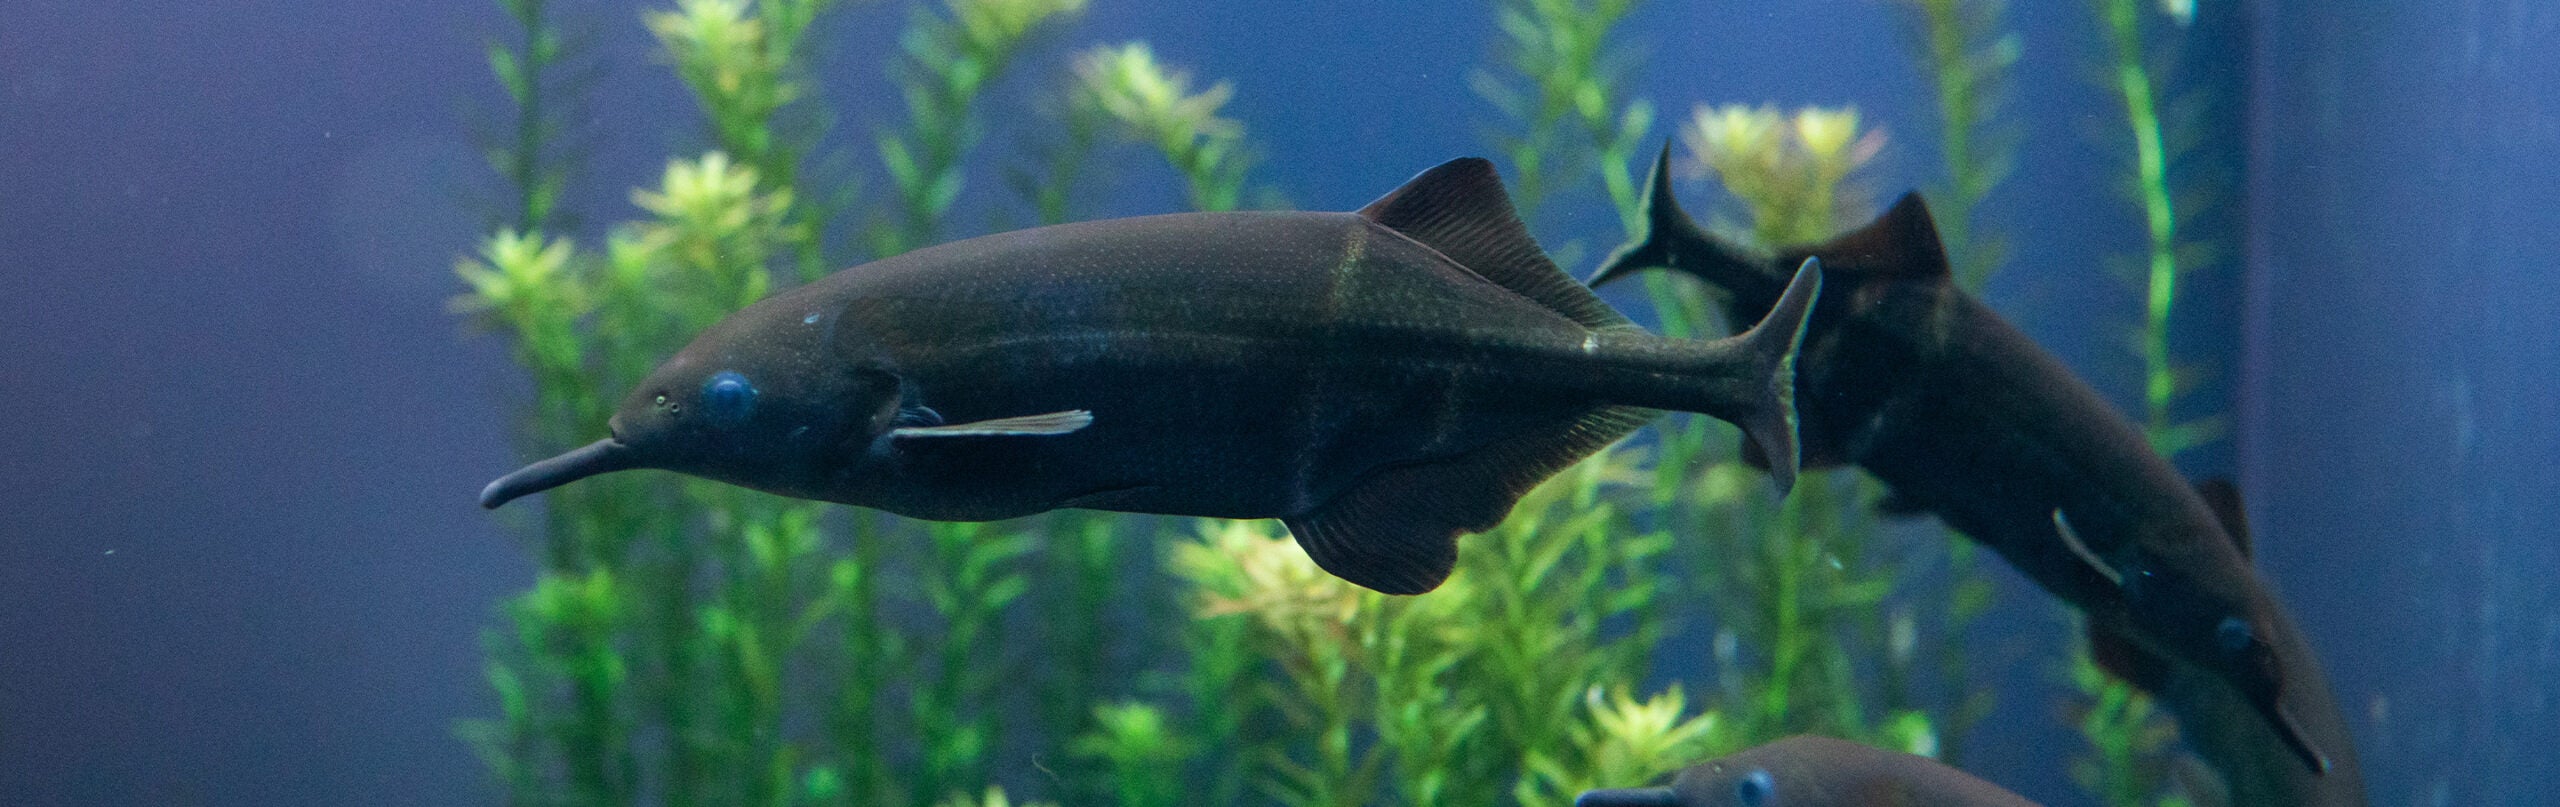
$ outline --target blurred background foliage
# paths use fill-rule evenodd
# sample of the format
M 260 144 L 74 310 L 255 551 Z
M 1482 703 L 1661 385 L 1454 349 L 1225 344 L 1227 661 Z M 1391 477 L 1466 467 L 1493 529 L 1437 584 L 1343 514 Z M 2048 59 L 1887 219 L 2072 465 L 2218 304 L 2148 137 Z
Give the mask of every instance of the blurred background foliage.
M 1869 506 L 1882 492 L 1854 472 L 1811 473 L 1784 502 L 1736 458 L 1729 426 L 1677 415 L 1646 438 L 1594 456 L 1529 494 L 1499 529 L 1464 541 L 1459 572 L 1439 592 L 1399 599 L 1359 589 L 1317 570 L 1277 524 L 1068 512 L 992 524 L 929 523 L 800 502 L 665 474 L 610 475 L 554 491 L 523 517 L 540 579 L 499 609 L 485 667 L 499 712 L 464 726 L 514 805 L 812 805 L 1567 804 L 1584 788 L 1634 785 L 1685 765 L 1795 733 L 1824 733 L 1925 754 L 1953 755 L 1991 704 L 1966 651 L 1992 595 L 1971 544 L 1933 527 L 1887 529 Z M 639 216 L 582 245 L 558 201 L 578 174 L 578 76 L 591 69 L 541 0 L 500 0 L 514 29 L 485 48 L 509 106 L 483 142 L 512 199 L 479 250 L 459 262 L 457 310 L 507 339 L 532 383 L 520 420 L 526 453 L 543 456 L 599 434 L 617 396 L 700 329 L 760 297 L 836 268 L 983 231 L 954 221 L 963 205 L 1022 210 L 1041 223 L 1067 220 L 1108 149 L 1158 154 L 1196 210 L 1281 205 L 1282 187 L 1254 184 L 1255 151 L 1227 80 L 1200 84 L 1141 41 L 1075 47 L 1063 34 L 1087 0 L 944 0 L 885 10 L 824 0 L 683 0 L 639 15 L 701 111 L 700 151 L 671 158 L 658 185 L 631 192 Z M 1663 137 L 1683 144 L 1689 178 L 1712 178 L 1711 225 L 1757 248 L 1817 241 L 1865 219 L 1877 201 L 1860 176 L 1887 140 L 1852 109 L 1697 103 L 1676 131 L 1655 133 L 1655 105 L 1625 91 L 1639 63 L 1617 29 L 1638 0 L 1493 0 L 1499 35 L 1470 82 L 1501 119 L 1488 135 L 1527 218 L 1560 193 L 1597 183 L 1629 230 L 1639 221 L 1638 156 Z M 1941 181 L 1931 197 L 1963 283 L 1976 291 L 2006 258 L 1976 209 L 2007 174 L 2015 130 L 2003 122 L 2002 75 L 2022 47 L 1995 0 L 1901 0 L 1917 66 L 1938 96 Z M 2167 348 L 2176 277 L 2206 254 L 2180 235 L 2172 127 L 2158 111 L 2145 42 L 2170 17 L 2127 0 L 2092 0 L 2109 38 L 2099 51 L 2129 113 L 2147 300 L 2139 328 L 2150 427 L 2165 451 L 2212 438 L 2211 421 L 2172 422 L 2169 406 L 2186 385 Z M 2068 706 L 2092 744 L 2074 773 L 2106 805 L 2172 803 L 2165 718 L 2080 658 L 2069 668 L 2085 702 Z M 847 158 L 805 43 L 838 16 L 905 13 L 885 74 L 906 105 L 867 140 L 873 163 Z M 1004 168 L 1006 199 L 969 186 L 993 84 L 1043 86 L 1032 164 Z M 1661 330 L 1685 338 L 1725 333 L 1705 288 L 1656 272 L 1645 282 Z M 1057 76 L 1009 76 L 1042 48 L 1072 51 Z M 1600 244 L 1551 243 L 1566 264 Z

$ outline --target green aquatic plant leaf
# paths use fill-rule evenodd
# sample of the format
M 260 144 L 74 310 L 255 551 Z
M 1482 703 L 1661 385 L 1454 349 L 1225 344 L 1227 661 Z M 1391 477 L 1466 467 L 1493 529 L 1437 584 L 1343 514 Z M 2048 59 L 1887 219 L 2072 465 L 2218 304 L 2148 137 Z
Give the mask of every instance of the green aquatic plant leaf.
M 907 120 L 902 127 L 877 133 L 874 138 L 876 149 L 889 171 L 900 202 L 898 220 L 878 222 L 867 235 L 874 255 L 887 256 L 933 243 L 940 237 L 944 219 L 965 189 L 964 163 L 983 135 L 975 106 L 987 84 L 1003 74 L 1035 34 L 1082 11 L 1087 0 L 944 0 L 942 15 L 918 7 L 900 36 L 901 56 L 889 72 L 906 102 Z
M 1163 710 L 1149 703 L 1126 702 L 1092 707 L 1094 730 L 1075 739 L 1070 748 L 1074 753 L 1100 761 L 1111 782 L 1112 803 L 1126 807 L 1175 807 L 1188 803 L 1182 765 L 1202 750 L 1177 731 Z
M 1864 130 L 1856 108 L 1803 107 L 1789 113 L 1772 106 L 1698 105 L 1680 134 L 1697 165 L 1712 173 L 1732 197 L 1741 202 L 1749 214 L 1747 222 L 1719 220 L 1721 227 L 1749 232 L 1748 243 L 1775 245 L 1818 243 L 1843 229 L 1869 207 L 1864 189 L 1854 176 L 1883 150 L 1882 130 Z
M 2021 35 L 2003 30 L 2007 7 L 2005 0 L 1899 0 L 1911 13 L 1912 38 L 1924 74 L 1930 81 L 1937 103 L 1940 154 L 1946 178 L 1929 194 L 1941 241 L 1948 252 L 1959 287 L 1978 294 L 2005 260 L 2005 244 L 1998 235 L 1977 229 L 1980 205 L 2014 169 L 2017 127 L 2008 121 L 2008 75 L 2024 51 Z
M 499 0 L 515 28 L 508 36 L 491 36 L 481 44 L 484 59 L 510 106 L 503 123 L 477 125 L 480 152 L 512 192 L 506 210 L 494 218 L 516 231 L 525 232 L 571 226 L 570 218 L 559 207 L 561 196 L 580 160 L 578 145 L 583 91 L 597 70 L 568 46 L 545 0 Z
M 1240 204 L 1252 158 L 1244 145 L 1244 126 L 1218 113 L 1233 97 L 1234 85 L 1223 80 L 1194 93 L 1189 74 L 1160 65 L 1147 42 L 1132 42 L 1117 46 L 1097 46 L 1079 55 L 1073 64 L 1077 80 L 1068 104 L 1083 117 L 1113 121 L 1122 137 L 1154 148 L 1185 178 L 1193 208 L 1206 211 L 1232 210 Z
M 1514 203 L 1525 220 L 1533 221 L 1546 200 L 1597 175 L 1629 232 L 1640 222 L 1637 191 L 1629 164 L 1651 125 L 1652 110 L 1644 101 L 1630 99 L 1624 89 L 1631 65 L 1625 49 L 1612 39 L 1619 25 L 1640 5 L 1636 0 L 1502 0 L 1494 7 L 1499 36 L 1495 49 L 1501 72 L 1478 69 L 1468 74 L 1469 85 L 1508 119 L 1511 129 L 1495 136 L 1496 146 L 1510 164 Z

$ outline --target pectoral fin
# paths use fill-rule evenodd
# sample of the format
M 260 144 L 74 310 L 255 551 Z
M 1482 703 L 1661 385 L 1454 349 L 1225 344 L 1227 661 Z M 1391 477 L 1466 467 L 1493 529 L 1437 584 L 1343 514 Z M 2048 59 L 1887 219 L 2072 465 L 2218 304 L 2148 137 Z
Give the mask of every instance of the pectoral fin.
M 993 419 L 955 424 L 899 427 L 889 433 L 894 438 L 963 437 L 980 436 L 1050 436 L 1068 434 L 1089 426 L 1094 418 L 1087 410 L 1068 410 L 1042 414 Z
M 2059 537 L 2069 550 L 2112 583 L 2120 587 L 2125 583 L 2124 575 L 2116 568 L 2106 562 L 2087 545 L 2070 525 L 2062 510 L 2056 509 L 2052 515 L 2052 521 Z

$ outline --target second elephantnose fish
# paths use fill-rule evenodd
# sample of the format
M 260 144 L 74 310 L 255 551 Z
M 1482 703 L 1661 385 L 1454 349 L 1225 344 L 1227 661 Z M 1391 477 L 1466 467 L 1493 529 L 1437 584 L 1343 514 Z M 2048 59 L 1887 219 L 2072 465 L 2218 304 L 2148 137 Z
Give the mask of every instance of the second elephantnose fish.
M 671 470 L 789 496 L 846 503 L 932 520 L 994 520 L 1069 508 L 1233 518 L 1281 518 L 1320 567 L 1383 593 L 1419 593 L 1436 587 L 1454 568 L 1457 535 L 1495 527 L 1528 488 L 1670 409 L 1703 413 L 1739 424 L 1788 486 L 1796 463 L 1792 362 L 1820 283 L 1817 266 L 1804 265 L 1758 329 L 1720 341 L 1671 340 L 1644 332 L 1555 267 L 1519 222 L 1489 162 L 1468 157 L 1437 166 L 1355 213 L 1252 212 L 1176 214 L 1052 226 L 958 241 L 848 269 L 757 303 L 716 324 L 648 377 L 617 409 L 609 437 L 497 479 L 480 496 L 487 508 L 594 474 L 642 467 Z
M 1833 286 L 1812 316 L 1801 360 L 1803 464 L 1816 468 L 1854 463 L 1891 487 L 1888 511 L 1931 514 L 1998 553 L 2050 592 L 2082 610 L 2096 630 L 2221 682 L 2261 720 L 2262 736 L 2286 752 L 2287 776 L 2322 777 L 2339 767 L 2342 793 L 2360 792 L 2344 722 L 2325 693 L 2314 661 L 2295 649 L 2299 638 L 2221 516 L 2098 392 L 1982 302 L 1955 286 L 1934 223 L 1918 196 L 1908 194 L 1872 223 L 1821 244 L 1787 247 L 1768 257 L 1722 242 L 1690 220 L 1671 192 L 1667 149 L 1656 165 L 1644 205 L 1648 231 L 1616 254 L 1592 279 L 1594 286 L 1657 267 L 1685 273 L 1720 288 L 1729 313 L 1745 321 L 1777 304 L 1794 265 L 1820 259 Z

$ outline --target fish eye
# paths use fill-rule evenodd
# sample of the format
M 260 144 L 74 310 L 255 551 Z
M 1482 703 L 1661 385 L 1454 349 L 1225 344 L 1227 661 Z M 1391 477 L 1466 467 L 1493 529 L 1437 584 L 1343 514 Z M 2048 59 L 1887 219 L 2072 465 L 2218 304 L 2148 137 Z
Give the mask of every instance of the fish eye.
M 1775 778 L 1766 770 L 1754 768 L 1735 783 L 1735 794 L 1738 802 L 1746 807 L 1771 807 L 1776 804 Z
M 722 371 L 711 376 L 702 389 L 701 398 L 706 417 L 722 425 L 743 422 L 751 414 L 757 395 L 755 387 L 742 375 L 733 371 Z
M 2257 642 L 2254 632 L 2247 622 L 2235 616 L 2227 616 L 2218 623 L 2215 634 L 2218 646 L 2226 655 L 2236 655 L 2246 650 Z

